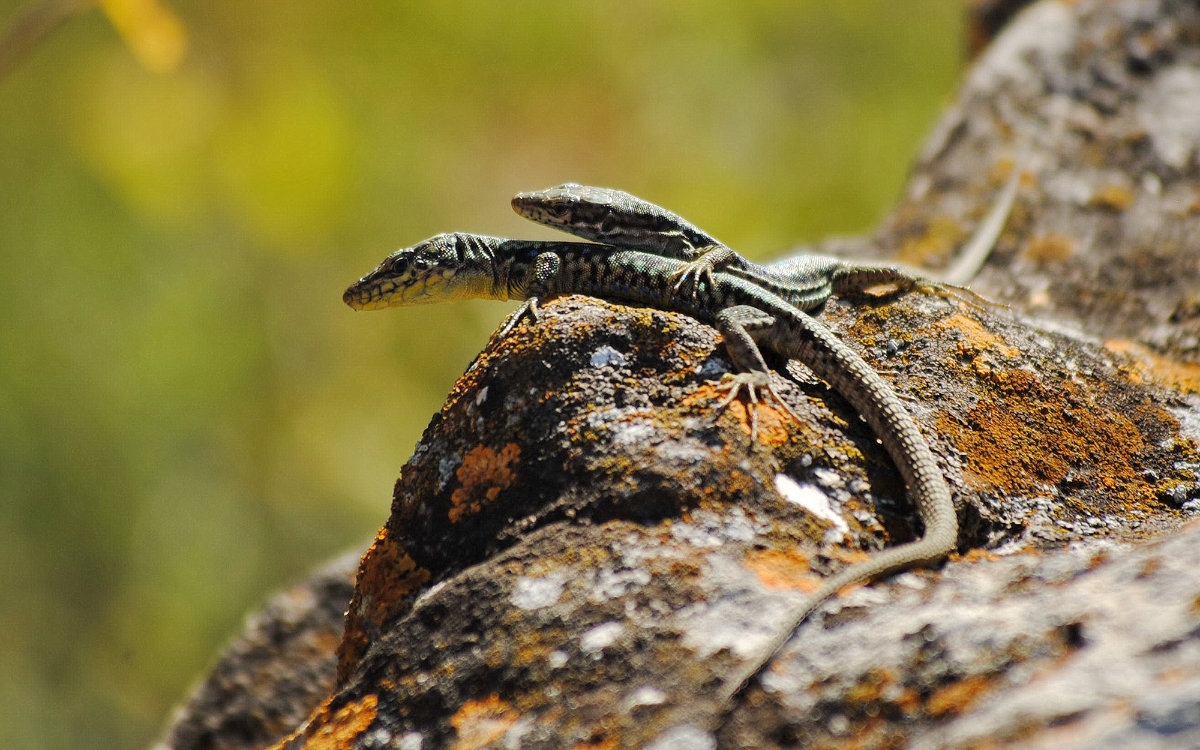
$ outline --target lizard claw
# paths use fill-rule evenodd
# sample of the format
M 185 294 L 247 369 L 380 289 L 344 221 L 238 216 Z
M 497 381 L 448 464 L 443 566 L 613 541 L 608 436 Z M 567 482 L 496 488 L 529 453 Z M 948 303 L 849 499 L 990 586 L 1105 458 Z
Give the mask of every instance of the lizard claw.
M 921 279 L 914 284 L 913 288 L 925 293 L 930 293 L 944 299 L 957 301 L 962 303 L 975 312 L 985 311 L 988 307 L 1002 304 L 994 302 L 966 287 Z
M 527 299 L 523 305 L 508 316 L 501 326 L 497 333 L 499 340 L 507 337 L 512 330 L 523 318 L 528 317 L 535 323 L 539 321 L 538 300 L 537 296 Z
M 711 289 L 715 282 L 713 275 L 713 263 L 705 255 L 697 259 L 687 263 L 684 267 L 672 275 L 674 283 L 672 289 L 677 294 L 685 294 L 694 299 L 699 289 L 700 280 L 706 281 Z
M 736 253 L 726 246 L 714 243 L 694 251 L 700 254 L 671 276 L 674 281 L 673 290 L 676 294 L 685 292 L 694 300 L 698 294 L 701 280 L 706 281 L 711 289 L 715 288 L 714 271 L 740 259 Z
M 765 372 L 753 372 L 729 373 L 724 376 L 718 387 L 726 389 L 727 393 L 717 406 L 718 410 L 724 409 L 737 398 L 740 392 L 745 389 L 750 405 L 749 412 L 751 428 L 751 441 L 757 440 L 758 406 L 760 402 L 759 389 L 763 390 L 781 406 L 785 412 L 798 422 L 800 418 L 782 398 L 771 384 L 769 374 Z

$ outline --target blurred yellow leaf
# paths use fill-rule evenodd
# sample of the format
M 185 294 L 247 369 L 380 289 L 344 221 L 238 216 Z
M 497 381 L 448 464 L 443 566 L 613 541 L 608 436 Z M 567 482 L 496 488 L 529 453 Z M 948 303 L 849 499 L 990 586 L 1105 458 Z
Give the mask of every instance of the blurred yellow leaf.
M 187 33 L 181 21 L 172 11 L 157 0 L 100 0 L 101 7 L 140 63 L 154 72 L 165 72 L 175 69 L 183 59 L 187 49 Z

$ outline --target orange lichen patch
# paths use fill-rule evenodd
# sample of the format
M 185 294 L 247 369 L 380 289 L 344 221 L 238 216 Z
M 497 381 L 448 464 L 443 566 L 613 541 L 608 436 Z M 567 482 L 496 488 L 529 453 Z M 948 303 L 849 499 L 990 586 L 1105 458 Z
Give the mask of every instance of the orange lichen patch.
M 979 548 L 972 548 L 965 553 L 951 555 L 952 559 L 964 562 L 995 562 L 1004 558 L 993 551 Z
M 347 614 L 345 632 L 338 650 L 338 682 L 344 681 L 365 652 L 370 640 L 367 624 L 372 624 L 376 630 L 389 620 L 408 603 L 416 592 L 430 580 L 431 572 L 418 565 L 402 546 L 392 539 L 386 526 L 379 533 L 361 562 L 353 597 Z
M 409 597 L 429 581 L 431 574 L 428 570 L 418 565 L 402 546 L 391 538 L 385 527 L 377 536 L 375 541 L 364 557 L 357 581 L 357 589 L 369 595 L 373 604 L 370 620 L 379 626 L 389 619 L 386 611 L 393 608 L 388 604 Z
M 1024 249 L 1024 257 L 1031 262 L 1041 266 L 1059 264 L 1067 261 L 1076 254 L 1076 243 L 1075 239 L 1066 235 L 1052 233 L 1032 238 Z
M 377 714 L 378 697 L 372 693 L 358 701 L 349 703 L 332 715 L 330 713 L 330 699 L 320 706 L 301 729 L 278 744 L 273 748 L 293 750 L 348 750 L 354 746 L 354 742 L 373 722 Z
M 831 559 L 849 565 L 865 561 L 871 557 L 870 553 L 861 550 L 849 549 L 838 547 L 826 549 L 825 554 Z M 851 586 L 856 586 L 859 584 L 855 584 Z
M 982 397 L 965 416 L 965 426 L 944 415 L 938 418 L 938 431 L 952 438 L 957 446 L 970 457 L 965 466 L 965 475 L 975 486 L 1000 488 L 1006 492 L 1028 494 L 1059 482 L 1073 472 L 1078 479 L 1091 479 L 1117 502 L 1146 503 L 1156 494 L 1139 470 L 1145 444 L 1139 431 L 1125 415 L 1099 408 L 1077 392 L 1077 387 L 1068 383 L 1053 393 L 1039 382 L 1034 372 L 995 370 L 989 377 L 997 391 L 998 398 Z
M 1158 354 L 1138 343 L 1126 340 L 1111 340 L 1105 342 L 1104 346 L 1111 351 L 1128 355 L 1135 359 L 1137 370 L 1130 374 L 1130 381 L 1137 383 L 1142 382 L 1143 378 L 1149 377 L 1169 385 L 1175 390 L 1186 393 L 1200 393 L 1200 363 L 1181 362 Z
M 750 434 L 752 427 L 752 419 L 757 416 L 757 427 L 756 438 L 758 442 L 769 447 L 778 447 L 788 443 L 795 420 L 784 409 L 776 399 L 768 394 L 760 394 L 758 404 L 751 404 L 743 393 L 740 398 L 735 399 L 724 407 L 741 425 L 746 434 Z M 693 404 L 702 404 L 708 408 L 714 408 L 728 395 L 728 391 L 719 384 L 702 384 L 681 401 L 682 406 L 689 407 Z
M 475 750 L 486 746 L 503 735 L 519 719 L 519 713 L 507 702 L 494 694 L 482 700 L 466 702 L 450 719 L 451 724 L 457 732 L 458 738 L 452 746 L 453 750 Z
M 811 594 L 820 588 L 821 578 L 813 574 L 807 556 L 797 551 L 782 552 L 773 550 L 756 550 L 749 553 L 744 560 L 744 564 L 757 576 L 764 587 L 773 590 L 799 590 Z
M 933 326 L 936 331 L 935 336 L 946 337 L 946 333 L 952 331 L 957 332 L 957 354 L 963 357 L 971 357 L 986 351 L 995 352 L 1007 358 L 1017 358 L 1020 354 L 1019 350 L 1006 343 L 999 337 L 987 331 L 978 321 L 960 312 L 937 321 Z
M 1130 188 L 1119 185 L 1108 185 L 1103 187 L 1094 194 L 1089 201 L 1090 206 L 1111 211 L 1122 211 L 1128 208 L 1133 202 L 1134 194 Z
M 927 265 L 929 261 L 946 257 L 951 254 L 966 237 L 966 233 L 958 221 L 947 217 L 939 217 L 931 220 L 926 226 L 924 234 L 907 239 L 901 246 L 896 256 L 898 262 L 916 266 Z
M 617 740 L 613 738 L 607 738 L 596 742 L 580 743 L 572 746 L 572 750 L 616 750 L 619 746 Z
M 448 514 L 450 521 L 456 523 L 466 516 L 478 513 L 484 506 L 493 502 L 500 492 L 511 484 L 515 476 L 510 466 L 520 458 L 520 447 L 515 443 L 510 443 L 498 452 L 487 446 L 478 446 L 467 454 L 456 472 L 456 476 L 461 486 L 454 491 L 451 498 L 451 507 Z
M 896 673 L 892 670 L 880 669 L 869 669 L 862 678 L 847 690 L 845 697 L 847 702 L 860 705 L 870 703 L 888 702 L 888 694 L 892 692 L 897 679 Z
M 984 676 L 973 676 L 948 685 L 935 692 L 927 699 L 926 708 L 930 715 L 937 717 L 964 713 L 973 706 L 992 689 L 992 681 Z
M 1145 561 L 1139 569 L 1137 574 L 1139 578 L 1143 578 L 1152 576 L 1161 570 L 1163 563 L 1162 558 L 1151 558 Z

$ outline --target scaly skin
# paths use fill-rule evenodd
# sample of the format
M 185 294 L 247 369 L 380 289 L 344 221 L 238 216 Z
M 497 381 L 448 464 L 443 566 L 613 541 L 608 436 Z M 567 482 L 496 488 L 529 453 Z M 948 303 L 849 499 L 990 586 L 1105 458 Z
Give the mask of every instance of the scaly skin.
M 344 301 L 358 310 L 474 297 L 525 300 L 525 307 L 507 324 L 510 329 L 524 312 L 536 318 L 538 299 L 574 293 L 681 312 L 717 326 L 733 361 L 742 372 L 730 379 L 730 399 L 742 388 L 769 388 L 769 371 L 758 348 L 761 343 L 784 357 L 799 360 L 846 398 L 875 431 L 903 477 L 926 529 L 923 538 L 881 552 L 830 577 L 817 593 L 790 611 L 776 638 L 725 681 L 717 696 L 720 708 L 713 725 L 722 722 L 742 690 L 763 671 L 809 615 L 826 600 L 847 585 L 887 575 L 907 567 L 933 564 L 953 550 L 957 540 L 957 519 L 948 487 L 921 432 L 888 382 L 824 326 L 783 297 L 731 273 L 715 272 L 711 284 L 695 286 L 692 295 L 677 295 L 674 284 L 688 262 L 674 257 L 600 244 L 519 241 L 459 233 L 440 235 L 392 254 L 345 292 Z
M 854 264 L 834 257 L 809 254 L 792 255 L 767 265 L 753 263 L 682 217 L 651 202 L 620 190 L 568 183 L 543 190 L 518 193 L 512 200 L 512 208 L 521 216 L 595 242 L 626 247 L 689 262 L 675 276 L 675 292 L 693 291 L 702 279 L 713 284 L 712 273 L 719 269 L 749 280 L 806 310 L 819 306 L 828 296 L 860 292 L 873 286 L 894 285 L 903 290 L 924 287 L 965 286 L 975 277 L 999 237 L 1014 202 L 1021 170 L 1015 167 L 990 211 L 951 267 L 937 281 L 896 266 Z

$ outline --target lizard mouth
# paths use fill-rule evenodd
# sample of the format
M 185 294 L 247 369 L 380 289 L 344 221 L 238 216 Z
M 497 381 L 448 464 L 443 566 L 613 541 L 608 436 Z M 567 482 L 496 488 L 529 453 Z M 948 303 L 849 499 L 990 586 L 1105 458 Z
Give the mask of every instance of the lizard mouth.
M 392 289 L 387 289 L 382 285 L 366 285 L 361 280 L 348 287 L 343 295 L 343 300 L 347 305 L 356 310 L 366 310 L 381 309 L 389 306 L 388 297 Z
M 443 301 L 452 297 L 448 289 L 450 279 L 454 277 L 454 272 L 444 271 L 440 273 L 411 275 L 406 277 L 376 277 L 372 273 L 350 285 L 343 294 L 343 301 L 354 310 L 373 310 L 391 307 Z

